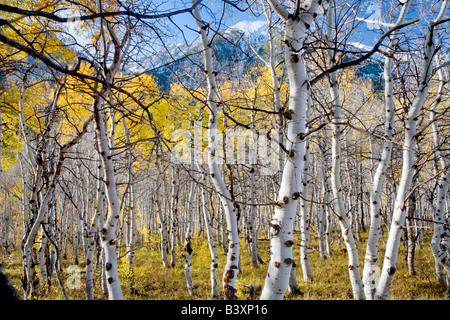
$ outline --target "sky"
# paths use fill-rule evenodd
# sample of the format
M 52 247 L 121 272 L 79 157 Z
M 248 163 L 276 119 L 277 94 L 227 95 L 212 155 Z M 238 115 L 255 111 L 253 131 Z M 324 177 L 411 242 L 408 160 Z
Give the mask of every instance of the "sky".
M 223 21 L 223 28 L 229 27 L 241 21 L 245 21 L 266 20 L 264 16 L 257 17 L 253 15 L 248 12 L 241 12 L 238 10 L 231 8 L 228 5 L 225 17 Z M 197 38 L 198 34 L 196 30 L 197 28 L 193 16 L 189 13 L 185 14 L 181 14 L 173 17 L 173 21 L 180 27 L 182 28 L 185 34 L 186 40 L 191 41 Z M 223 9 L 223 2 L 216 0 L 207 0 L 202 3 L 206 7 L 206 11 L 205 9 L 201 11 L 202 18 L 208 22 L 213 23 L 212 15 L 207 13 L 214 13 L 217 17 L 221 17 Z

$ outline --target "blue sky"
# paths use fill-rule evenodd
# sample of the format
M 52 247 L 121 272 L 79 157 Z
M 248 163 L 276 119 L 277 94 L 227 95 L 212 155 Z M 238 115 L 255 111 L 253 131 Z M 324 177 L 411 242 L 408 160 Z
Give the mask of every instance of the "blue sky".
M 222 28 L 225 28 L 233 25 L 241 21 L 245 21 L 266 20 L 264 16 L 256 17 L 248 12 L 241 12 L 235 9 L 228 5 L 225 18 L 222 22 L 223 23 Z M 184 30 L 186 39 L 190 41 L 194 40 L 198 35 L 196 31 L 196 27 L 194 17 L 189 13 L 183 14 L 173 17 L 173 21 L 181 28 Z M 202 19 L 212 23 L 212 18 L 208 11 L 215 14 L 217 18 L 221 17 L 221 13 L 223 10 L 223 2 L 216 0 L 208 0 L 203 2 L 203 4 L 206 8 L 201 11 Z

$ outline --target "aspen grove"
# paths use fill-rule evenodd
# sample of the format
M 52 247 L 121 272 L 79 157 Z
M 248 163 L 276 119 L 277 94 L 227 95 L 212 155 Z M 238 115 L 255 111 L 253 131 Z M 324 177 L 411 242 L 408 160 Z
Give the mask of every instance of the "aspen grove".
M 424 1 L 404 0 L 381 1 L 295 0 L 151 0 L 33 0 L 19 1 L 1 0 L 0 11 L 0 266 L 21 299 L 109 300 L 160 299 L 279 300 L 288 299 L 344 299 L 367 300 L 410 299 L 448 299 L 450 290 L 449 198 L 450 160 L 450 73 L 449 0 Z

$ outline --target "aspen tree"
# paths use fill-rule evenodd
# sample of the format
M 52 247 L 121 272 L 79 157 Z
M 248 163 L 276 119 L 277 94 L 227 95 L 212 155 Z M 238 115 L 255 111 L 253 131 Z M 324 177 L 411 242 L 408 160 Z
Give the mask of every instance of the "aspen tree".
M 61 169 L 65 158 L 65 153 L 67 153 L 69 149 L 79 142 L 83 136 L 87 131 L 89 123 L 94 119 L 91 116 L 83 125 L 83 129 L 79 131 L 77 135 L 66 143 L 61 146 L 53 175 L 50 179 L 50 184 L 45 194 L 42 199 L 36 218 L 26 239 L 24 246 L 26 273 L 28 279 L 32 279 L 31 275 L 34 273 L 34 266 L 32 260 L 32 245 L 35 237 L 44 220 L 44 218 L 47 212 L 49 203 L 52 197 L 59 177 L 61 173 Z M 37 293 L 31 290 L 30 292 L 32 296 Z
M 94 214 L 87 233 L 86 232 L 87 241 L 86 256 L 85 291 L 87 300 L 94 300 L 94 256 L 97 245 L 96 242 L 97 241 L 96 236 L 98 235 L 100 218 L 106 215 L 105 210 L 105 185 L 103 181 L 104 171 L 101 161 L 100 155 L 98 153 L 97 168 L 97 173 L 98 177 L 97 182 L 97 188 L 96 205 L 94 209 Z
M 385 140 L 383 143 L 381 158 L 373 178 L 372 187 L 370 195 L 370 225 L 369 234 L 364 262 L 363 279 L 364 288 L 366 299 L 373 300 L 376 289 L 375 274 L 378 257 L 378 248 L 380 239 L 381 219 L 381 191 L 386 175 L 387 167 L 389 166 L 392 150 L 394 130 L 395 111 L 394 98 L 393 62 L 395 51 L 395 47 L 398 41 L 398 32 L 394 31 L 389 42 L 384 63 L 384 72 L 385 86 L 384 90 L 385 104 L 385 123 L 384 130 Z M 397 26 L 403 23 L 409 8 L 411 1 L 407 0 L 403 5 L 400 13 L 395 24 Z
M 445 217 L 445 202 L 448 192 L 450 177 L 450 169 L 446 158 L 441 146 L 442 145 L 441 138 L 439 131 L 439 127 L 436 121 L 436 115 L 437 107 L 442 100 L 445 83 L 446 80 L 443 69 L 439 69 L 438 72 L 439 84 L 438 95 L 435 102 L 432 105 L 429 118 L 432 123 L 433 144 L 437 151 L 437 155 L 441 168 L 442 172 L 440 175 L 437 187 L 438 189 L 436 196 L 436 204 L 434 209 L 433 226 L 433 233 L 431 241 L 431 249 L 436 262 L 436 263 L 445 268 L 448 278 L 450 274 L 450 259 L 445 250 L 442 249 L 441 244 L 446 234 L 444 229 Z
M 300 195 L 300 228 L 301 232 L 300 255 L 300 263 L 302 268 L 304 281 L 313 281 L 313 275 L 311 266 L 311 262 L 309 254 L 310 240 L 311 237 L 309 229 L 310 220 L 311 218 L 308 213 L 308 196 L 310 175 L 309 171 L 310 161 L 310 147 L 311 139 L 309 134 L 306 139 L 304 161 L 302 173 L 302 182 Z M 310 118 L 310 110 L 311 106 L 309 104 L 306 118 L 308 122 Z M 307 126 L 306 133 L 307 135 L 310 130 L 310 126 Z
M 259 260 L 259 256 L 257 246 L 257 231 L 255 223 L 256 217 L 255 194 L 255 168 L 257 154 L 256 153 L 255 146 L 257 146 L 257 141 L 256 132 L 254 127 L 255 117 L 255 113 L 253 110 L 251 116 L 252 129 L 250 135 L 250 144 L 252 147 L 250 151 L 250 166 L 249 170 L 250 190 L 250 201 L 248 219 L 248 228 L 249 250 L 251 258 L 251 262 L 253 267 L 258 267 Z
M 218 100 L 216 79 L 214 65 L 214 58 L 210 41 L 207 37 L 206 31 L 208 27 L 201 17 L 198 5 L 193 8 L 193 15 L 196 21 L 197 26 L 203 50 L 204 65 L 207 81 L 207 104 L 209 109 L 208 136 L 208 145 L 207 156 L 209 171 L 215 188 L 218 193 L 222 206 L 227 224 L 228 244 L 227 260 L 223 276 L 223 293 L 226 300 L 237 300 L 237 291 L 236 287 L 239 259 L 239 239 L 236 214 L 234 205 L 231 200 L 231 196 L 219 169 L 218 162 L 218 142 L 217 138 L 218 112 L 217 104 Z
M 331 185 L 334 201 L 335 201 L 334 210 L 338 218 L 342 236 L 344 240 L 348 255 L 348 266 L 350 279 L 353 291 L 353 295 L 354 299 L 365 299 L 359 265 L 358 251 L 351 226 L 351 222 L 349 218 L 349 211 L 346 211 L 343 195 L 341 180 L 341 139 L 342 132 L 341 123 L 343 119 L 341 115 L 342 111 L 339 92 L 339 86 L 336 72 L 332 72 L 329 76 L 330 85 L 332 124 L 332 137 L 331 160 L 332 167 L 331 174 Z M 329 43 L 328 58 L 328 64 L 335 64 L 336 52 L 334 52 L 332 44 L 335 35 L 333 35 L 335 6 L 333 0 L 328 1 L 329 6 L 328 11 L 327 42 Z
M 134 278 L 135 256 L 135 246 L 137 238 L 137 219 L 136 215 L 137 210 L 136 189 L 135 175 L 134 164 L 134 157 L 131 148 L 131 139 L 129 130 L 125 115 L 123 108 L 121 108 L 122 118 L 122 124 L 124 132 L 126 142 L 128 146 L 129 150 L 127 150 L 128 166 L 129 199 L 129 206 L 128 219 L 127 221 L 129 233 L 128 232 L 126 245 L 127 251 L 127 258 L 129 262 L 130 271 L 132 272 L 131 286 L 131 290 L 134 290 Z
M 218 258 L 216 246 L 213 233 L 212 217 L 209 208 L 208 196 L 206 187 L 207 185 L 207 175 L 201 164 L 202 152 L 201 153 L 202 147 L 202 131 L 201 122 L 203 119 L 199 110 L 199 116 L 200 120 L 194 122 L 194 158 L 198 171 L 201 176 L 201 204 L 206 232 L 211 258 L 210 270 L 211 288 L 211 297 L 216 299 L 219 295 L 218 290 L 217 267 L 218 269 Z
M 184 242 L 184 248 L 186 253 L 185 257 L 185 261 L 184 268 L 187 287 L 190 295 L 195 297 L 196 293 L 192 278 L 191 263 L 192 257 L 194 253 L 193 248 L 191 243 L 194 223 L 194 217 L 193 206 L 195 191 L 196 184 L 194 178 L 191 181 L 188 201 L 187 208 L 187 219 L 188 219 Z M 190 174 L 192 175 L 194 171 L 194 166 L 195 162 L 194 155 L 194 151 L 192 147 L 190 149 Z M 189 146 L 193 146 L 193 135 L 190 131 L 190 141 Z M 190 126 L 193 127 L 193 121 L 190 121 Z
M 307 37 L 307 31 L 313 22 L 318 10 L 321 1 L 306 1 L 301 7 L 299 2 L 292 14 L 277 0 L 267 0 L 271 7 L 285 23 L 285 57 L 290 89 L 289 107 L 286 113 L 287 120 L 286 144 L 285 148 L 288 152 L 284 165 L 275 213 L 270 222 L 271 228 L 271 256 L 263 290 L 260 299 L 265 300 L 282 300 L 287 289 L 293 263 L 292 247 L 293 243 L 293 226 L 297 210 L 302 182 L 302 174 L 305 151 L 306 113 L 308 105 L 308 78 L 305 63 L 302 55 L 304 43 Z
M 415 160 L 417 125 L 417 121 L 428 94 L 434 69 L 436 50 L 436 28 L 446 15 L 450 0 L 444 0 L 441 5 L 441 9 L 436 19 L 432 21 L 428 24 L 425 42 L 424 57 L 422 64 L 419 85 L 418 89 L 408 112 L 405 122 L 405 135 L 403 145 L 403 162 L 401 180 L 397 192 L 389 235 L 387 243 L 381 275 L 376 292 L 376 299 L 385 300 L 389 298 L 390 291 L 396 270 L 400 240 L 405 219 L 405 208 L 406 196 L 412 185 L 415 164 Z
M 109 208 L 108 216 L 101 230 L 101 237 L 102 249 L 104 253 L 104 263 L 105 278 L 107 282 L 107 286 L 110 300 L 122 300 L 123 296 L 119 281 L 117 260 L 116 243 L 116 229 L 120 216 L 120 202 L 117 192 L 116 181 L 114 171 L 114 163 L 113 165 L 105 124 L 105 118 L 102 100 L 98 94 L 94 101 L 93 106 L 97 129 L 97 135 L 102 157 L 106 188 L 106 192 Z
M 179 229 L 178 209 L 179 197 L 179 189 L 177 185 L 177 181 L 176 178 L 178 177 L 179 169 L 177 164 L 173 163 L 172 166 L 171 192 L 170 215 L 171 222 L 170 227 L 170 248 L 171 246 L 170 264 L 173 268 L 176 264 L 176 248 L 178 243 Z
M 162 261 L 164 268 L 168 268 L 170 265 L 168 260 L 169 244 L 169 238 L 167 232 L 166 218 L 165 217 L 162 208 L 162 203 L 160 202 L 159 193 L 156 193 L 156 199 L 154 200 L 155 204 L 155 210 L 157 214 L 159 224 L 160 242 L 160 248 L 162 257 Z M 159 190 L 160 176 L 161 171 L 160 166 L 158 158 L 156 164 L 158 172 L 158 178 L 155 183 L 155 190 Z M 163 179 L 162 184 L 162 189 L 165 190 L 165 184 Z

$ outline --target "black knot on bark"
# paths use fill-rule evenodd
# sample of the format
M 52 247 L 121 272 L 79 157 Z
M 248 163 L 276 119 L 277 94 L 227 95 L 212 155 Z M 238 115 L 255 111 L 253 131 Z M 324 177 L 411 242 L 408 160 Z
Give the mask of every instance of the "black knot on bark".
M 279 234 L 281 230 L 281 226 L 278 224 L 272 224 L 271 222 L 270 226 L 272 227 L 272 232 L 271 232 L 273 237 L 279 236 L 277 235 Z
M 112 269 L 112 264 L 109 262 L 107 262 L 105 266 L 106 271 L 108 271 Z
M 292 240 L 288 240 L 283 244 L 287 247 L 291 247 L 294 243 Z
M 287 258 L 283 261 L 288 265 L 289 265 L 293 264 L 294 260 L 290 258 Z
M 396 268 L 395 267 L 391 267 L 387 269 L 387 273 L 390 275 L 392 275 L 396 272 Z
M 235 274 L 234 270 L 230 269 L 226 271 L 223 281 L 225 282 L 223 283 L 229 283 L 231 279 L 235 278 L 234 277 L 234 273 Z

